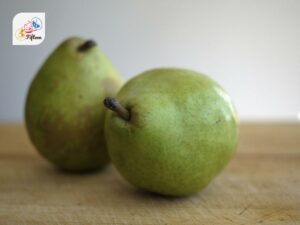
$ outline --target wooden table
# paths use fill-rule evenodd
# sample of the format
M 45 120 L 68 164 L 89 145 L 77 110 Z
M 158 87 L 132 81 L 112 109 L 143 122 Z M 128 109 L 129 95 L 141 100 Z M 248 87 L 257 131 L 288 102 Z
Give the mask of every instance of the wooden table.
M 222 173 L 201 193 L 185 198 L 168 198 L 142 192 L 135 189 L 121 178 L 111 165 L 104 172 L 85 174 L 71 174 L 63 173 L 55 169 L 38 154 L 30 143 L 23 125 L 0 125 L 0 225 L 7 225 L 71 225 L 82 224 L 86 225 L 99 224 L 189 224 L 210 225 L 241 224 L 248 225 L 261 224 L 300 224 L 300 124 L 246 124 L 241 126 L 241 138 L 237 154 Z

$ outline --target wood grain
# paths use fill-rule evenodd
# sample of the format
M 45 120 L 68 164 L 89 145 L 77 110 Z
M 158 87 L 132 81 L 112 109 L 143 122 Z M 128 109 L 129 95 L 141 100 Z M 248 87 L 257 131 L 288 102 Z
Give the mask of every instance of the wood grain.
M 87 225 L 100 224 L 170 224 L 174 225 L 179 224 L 219 225 L 232 224 L 248 225 L 261 224 L 286 224 L 291 225 L 300 224 L 300 124 L 245 124 L 241 126 L 241 137 L 238 151 L 234 158 L 222 173 L 204 190 L 196 195 L 184 198 L 168 198 L 146 193 L 135 189 L 121 178 L 112 166 L 101 172 L 85 174 L 72 174 L 64 173 L 55 169 L 38 154 L 30 143 L 23 126 L 7 124 L 8 125 L 0 125 L 0 225 L 56 225 L 60 224 L 69 225 L 83 224 Z

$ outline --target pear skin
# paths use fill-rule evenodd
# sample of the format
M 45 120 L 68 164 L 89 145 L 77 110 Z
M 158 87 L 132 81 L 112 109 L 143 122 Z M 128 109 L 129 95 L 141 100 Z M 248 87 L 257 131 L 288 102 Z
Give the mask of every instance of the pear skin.
M 111 110 L 106 114 L 105 125 L 105 133 L 109 154 L 112 162 L 123 177 L 136 187 L 159 194 L 173 196 L 183 196 L 192 194 L 199 191 L 208 185 L 211 180 L 221 171 L 233 156 L 238 142 L 238 124 L 236 112 L 228 95 L 218 84 L 206 76 L 190 70 L 174 68 L 164 68 L 147 71 L 129 80 L 118 93 L 116 98 L 105 98 L 104 105 Z
M 25 115 L 26 125 L 30 139 L 38 151 L 47 159 L 58 167 L 65 170 L 76 171 L 96 170 L 104 167 L 109 161 L 103 130 L 105 109 L 102 103 L 103 98 L 108 95 L 115 95 L 123 83 L 122 79 L 111 63 L 99 49 L 93 41 L 88 41 L 79 37 L 73 37 L 66 40 L 58 46 L 43 64 L 31 84 L 27 96 L 25 108 Z

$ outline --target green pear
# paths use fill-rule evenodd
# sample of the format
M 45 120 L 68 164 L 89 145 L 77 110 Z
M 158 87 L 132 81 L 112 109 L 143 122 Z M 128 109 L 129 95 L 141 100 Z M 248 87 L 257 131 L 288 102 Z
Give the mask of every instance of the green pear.
M 111 63 L 97 47 L 95 42 L 77 37 L 73 37 L 66 40 L 55 49 L 42 66 L 33 80 L 29 89 L 26 101 L 25 110 L 25 114 L 26 124 L 30 139 L 40 153 L 47 159 L 61 169 L 73 171 L 78 171 L 93 170 L 103 168 L 109 161 L 109 159 L 104 138 L 104 122 L 105 108 L 102 103 L 104 97 L 108 95 L 115 95 L 122 84 L 122 80 Z
M 105 136 L 110 158 L 122 176 L 128 181 L 139 188 L 164 195 L 177 196 L 183 196 L 191 194 L 203 189 L 224 167 L 229 161 L 235 151 L 238 139 L 238 126 L 236 112 L 229 97 L 219 85 L 204 75 L 190 70 L 171 68 L 162 68 L 145 72 L 127 82 L 118 93 L 116 99 L 107 97 L 104 101 L 105 106 L 112 110 L 106 114 L 105 125 Z

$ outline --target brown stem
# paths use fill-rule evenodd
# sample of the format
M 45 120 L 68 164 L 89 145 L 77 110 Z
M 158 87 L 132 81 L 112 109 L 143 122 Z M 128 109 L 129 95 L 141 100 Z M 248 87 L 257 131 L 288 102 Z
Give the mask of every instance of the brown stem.
M 106 98 L 105 98 L 103 102 L 105 106 L 106 107 L 111 110 L 118 114 L 118 116 L 127 121 L 129 121 L 131 116 L 130 113 L 130 111 L 121 105 L 118 101 L 113 98 L 108 97 Z
M 95 41 L 91 40 L 87 40 L 87 41 L 80 45 L 77 49 L 78 52 L 83 52 L 87 51 L 93 47 L 97 45 Z

